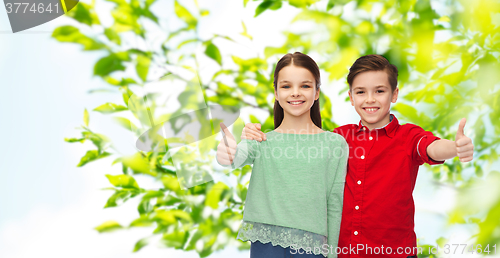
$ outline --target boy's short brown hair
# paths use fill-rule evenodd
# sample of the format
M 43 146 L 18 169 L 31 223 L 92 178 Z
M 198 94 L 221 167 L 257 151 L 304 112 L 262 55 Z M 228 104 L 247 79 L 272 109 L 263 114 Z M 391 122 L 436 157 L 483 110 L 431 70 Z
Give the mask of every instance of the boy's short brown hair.
M 388 80 L 390 84 L 392 91 L 396 90 L 397 85 L 397 81 L 398 71 L 397 67 L 389 62 L 386 58 L 380 55 L 366 55 L 357 59 L 354 63 L 350 68 L 350 71 L 347 77 L 347 79 L 349 86 L 349 90 L 351 90 L 353 81 L 356 76 L 361 73 L 369 71 L 385 71 L 388 76 Z

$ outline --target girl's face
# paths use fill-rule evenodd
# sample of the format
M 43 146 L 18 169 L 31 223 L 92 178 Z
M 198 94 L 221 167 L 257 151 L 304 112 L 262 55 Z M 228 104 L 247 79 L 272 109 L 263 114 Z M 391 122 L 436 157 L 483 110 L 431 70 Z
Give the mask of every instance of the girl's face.
M 299 117 L 305 115 L 310 116 L 310 110 L 315 100 L 319 99 L 319 90 L 316 90 L 316 83 L 313 74 L 305 68 L 292 65 L 290 65 L 283 68 L 279 71 L 277 83 L 277 88 L 275 91 L 275 97 L 284 111 L 284 116 L 290 116 Z

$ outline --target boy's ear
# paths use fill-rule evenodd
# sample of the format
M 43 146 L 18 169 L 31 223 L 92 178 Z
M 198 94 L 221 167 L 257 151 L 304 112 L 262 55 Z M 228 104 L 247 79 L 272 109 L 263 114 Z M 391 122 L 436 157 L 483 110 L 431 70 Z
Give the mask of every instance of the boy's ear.
M 391 102 L 394 103 L 396 103 L 398 96 L 399 90 L 398 86 L 394 91 L 393 93 Z
M 354 102 L 352 96 L 350 88 L 348 91 L 349 98 L 352 106 L 354 106 Z

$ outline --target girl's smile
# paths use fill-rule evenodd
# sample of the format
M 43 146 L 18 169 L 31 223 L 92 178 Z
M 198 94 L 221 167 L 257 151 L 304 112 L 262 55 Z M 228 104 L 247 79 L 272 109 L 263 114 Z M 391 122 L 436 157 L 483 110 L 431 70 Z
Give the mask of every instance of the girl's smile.
M 306 102 L 304 101 L 290 101 L 286 102 L 288 103 L 292 106 L 299 106 L 303 104 L 304 103 Z

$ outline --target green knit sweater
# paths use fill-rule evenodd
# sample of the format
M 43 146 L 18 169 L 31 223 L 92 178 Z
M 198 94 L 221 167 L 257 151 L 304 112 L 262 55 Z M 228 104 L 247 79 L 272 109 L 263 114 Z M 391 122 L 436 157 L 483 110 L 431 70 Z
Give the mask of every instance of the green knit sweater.
M 328 237 L 329 253 L 337 247 L 341 219 L 343 194 L 348 153 L 348 146 L 344 138 L 336 133 L 326 132 L 315 134 L 288 134 L 271 131 L 266 134 L 267 140 L 261 142 L 243 139 L 238 145 L 236 155 L 233 164 L 235 168 L 253 164 L 253 168 L 245 204 L 243 219 L 244 223 L 257 223 L 261 225 L 273 225 L 279 228 L 290 228 L 319 235 Z M 274 238 L 273 245 L 279 244 L 284 247 L 282 241 Z M 291 235 L 290 239 L 298 241 L 299 236 Z M 327 257 L 336 257 L 335 253 L 330 253 Z M 324 256 L 326 250 L 320 246 Z

